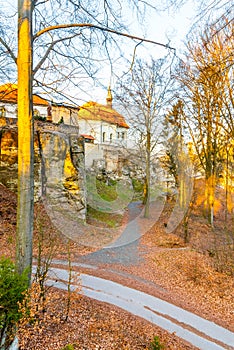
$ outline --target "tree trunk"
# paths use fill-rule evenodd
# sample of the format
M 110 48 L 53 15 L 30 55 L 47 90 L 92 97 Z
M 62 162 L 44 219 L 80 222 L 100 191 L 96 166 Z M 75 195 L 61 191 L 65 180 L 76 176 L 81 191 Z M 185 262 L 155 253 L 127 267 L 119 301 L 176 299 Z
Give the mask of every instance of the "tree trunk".
M 206 182 L 205 201 L 205 209 L 208 220 L 212 227 L 213 227 L 214 223 L 214 210 L 215 192 L 215 179 L 214 175 L 211 175 L 207 180 L 206 178 Z
M 208 220 L 212 227 L 213 227 L 214 221 L 214 211 L 215 189 L 215 163 L 213 158 L 214 156 L 214 152 L 216 152 L 212 143 L 212 118 L 211 114 L 208 114 L 207 119 L 207 139 L 206 144 L 207 148 L 206 153 L 206 193 L 205 208 L 207 215 Z
M 30 280 L 32 261 L 32 244 L 33 222 L 34 188 L 34 174 L 33 169 L 34 159 L 33 143 L 34 133 L 32 113 L 32 0 L 18 0 L 18 57 L 17 61 L 18 71 L 18 195 L 17 218 L 17 232 L 16 261 L 17 269 L 20 274 L 27 268 L 29 271 L 29 284 Z
M 144 216 L 145 218 L 149 218 L 150 212 L 150 172 L 150 160 L 151 140 L 151 136 L 149 131 L 147 131 L 147 136 L 146 155 L 146 171 L 145 190 L 145 205 Z

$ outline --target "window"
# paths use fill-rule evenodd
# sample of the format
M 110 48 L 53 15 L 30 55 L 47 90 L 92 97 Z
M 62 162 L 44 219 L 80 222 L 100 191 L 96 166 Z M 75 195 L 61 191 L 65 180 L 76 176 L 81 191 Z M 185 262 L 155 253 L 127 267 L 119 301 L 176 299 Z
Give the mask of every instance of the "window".
M 123 141 L 125 138 L 125 134 L 126 133 L 122 132 L 122 137 Z
M 59 124 L 64 124 L 64 119 L 62 115 L 58 123 Z
M 103 132 L 102 137 L 102 142 L 105 142 L 106 136 L 106 132 Z
M 110 137 L 110 142 L 112 142 L 113 134 L 111 132 Z
M 95 139 L 96 137 L 96 133 L 94 129 L 92 128 L 90 131 L 90 135 L 94 137 Z
M 33 109 L 33 116 L 35 117 L 39 117 L 40 115 L 40 114 L 39 110 L 35 109 Z
M 6 110 L 4 106 L 0 106 L 0 117 L 5 117 L 6 115 Z

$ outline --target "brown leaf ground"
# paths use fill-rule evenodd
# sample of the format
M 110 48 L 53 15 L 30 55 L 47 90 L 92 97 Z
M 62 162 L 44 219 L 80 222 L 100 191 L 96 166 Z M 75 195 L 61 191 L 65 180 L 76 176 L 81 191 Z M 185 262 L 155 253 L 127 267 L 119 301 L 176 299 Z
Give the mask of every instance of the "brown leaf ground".
M 214 237 L 222 236 L 223 217 L 216 212 L 216 219 L 217 229 L 215 233 L 201 216 L 197 204 L 189 222 L 190 244 L 183 244 L 183 231 L 180 226 L 175 234 L 166 234 L 164 224 L 167 220 L 170 207 L 166 207 L 158 222 L 142 237 L 138 249 L 145 259 L 136 265 L 126 266 L 121 265 L 103 266 L 91 271 L 83 269 L 84 272 L 98 275 L 104 278 L 110 278 L 116 281 L 170 301 L 234 331 L 234 284 L 233 277 L 223 272 L 217 272 L 217 263 L 213 255 L 214 244 Z M 30 336 L 26 336 L 26 349 L 50 349 L 60 350 L 67 344 L 74 344 L 74 349 L 149 349 L 149 345 L 155 335 L 159 336 L 166 349 L 195 349 L 191 345 L 187 344 L 172 334 L 168 333 L 153 325 L 118 308 L 84 297 L 72 300 L 72 310 L 67 322 L 60 320 L 53 320 L 53 312 L 50 321 L 46 323 L 40 332 L 29 331 Z M 0 227 L 1 255 L 14 257 L 15 243 L 16 211 L 16 196 L 0 184 Z M 51 240 L 53 243 L 53 256 L 62 259 L 68 259 L 67 239 L 54 229 L 43 210 L 43 206 L 37 204 L 35 208 L 35 248 L 42 231 L 46 227 L 46 234 L 44 238 L 44 250 L 47 255 L 51 248 Z M 73 241 L 70 245 L 71 258 L 75 261 L 81 256 L 90 253 L 96 249 L 81 246 Z M 66 300 L 64 292 L 54 290 L 53 294 L 57 296 L 52 299 L 52 304 L 59 309 Z M 38 252 L 36 247 L 34 253 L 35 257 Z M 41 228 L 38 222 L 43 222 Z M 44 219 L 38 220 L 39 216 Z
M 191 350 L 196 348 L 179 339 L 173 334 L 170 335 L 166 332 L 157 327 L 114 306 L 110 305 L 82 296 L 72 298 L 71 311 L 67 321 L 64 320 L 63 313 L 66 308 L 66 294 L 53 288 L 50 292 L 51 301 L 49 306 L 54 305 L 47 312 L 50 316 L 36 328 L 29 325 L 20 333 L 21 348 L 37 350 L 46 349 L 63 349 L 67 344 L 72 344 L 74 349 L 91 350 L 101 349 L 105 350 L 134 349 L 138 350 L 150 348 L 150 344 L 155 335 L 159 336 L 161 345 L 163 343 L 166 349 L 171 349 Z

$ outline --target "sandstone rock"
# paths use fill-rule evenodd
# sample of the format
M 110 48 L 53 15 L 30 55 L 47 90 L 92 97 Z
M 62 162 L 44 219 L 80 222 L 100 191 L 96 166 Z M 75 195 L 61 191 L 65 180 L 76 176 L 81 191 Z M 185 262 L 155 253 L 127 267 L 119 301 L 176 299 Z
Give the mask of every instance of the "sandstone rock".
M 61 126 L 51 123 L 36 122 L 35 125 L 34 148 L 34 183 L 35 191 L 34 193 L 35 201 L 46 198 L 48 203 L 55 205 L 61 205 L 62 202 L 65 210 L 69 210 L 69 208 L 76 209 L 78 217 L 84 220 L 86 213 L 86 204 L 84 160 L 84 154 L 83 139 L 79 137 L 78 128 L 72 127 Z M 8 123 L 1 118 L 0 123 L 0 182 L 11 189 L 17 192 L 17 155 L 18 151 L 17 147 L 18 139 L 17 125 Z

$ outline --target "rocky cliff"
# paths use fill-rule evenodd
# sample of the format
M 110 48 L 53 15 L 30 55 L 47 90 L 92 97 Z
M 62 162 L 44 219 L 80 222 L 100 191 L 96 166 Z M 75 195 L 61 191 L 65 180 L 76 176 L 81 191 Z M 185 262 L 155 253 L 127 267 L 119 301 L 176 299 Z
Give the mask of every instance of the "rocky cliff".
M 64 211 L 69 211 L 72 207 L 72 212 L 76 212 L 77 218 L 85 219 L 86 211 L 85 177 L 84 160 L 84 151 L 83 138 L 79 137 L 78 128 L 63 124 L 59 125 L 51 123 L 35 121 L 34 144 L 34 169 L 35 189 L 34 196 L 36 201 L 40 199 L 44 200 L 49 208 L 59 208 Z M 17 144 L 18 135 L 16 119 L 0 118 L 0 182 L 12 190 L 17 191 L 17 155 L 18 151 Z

